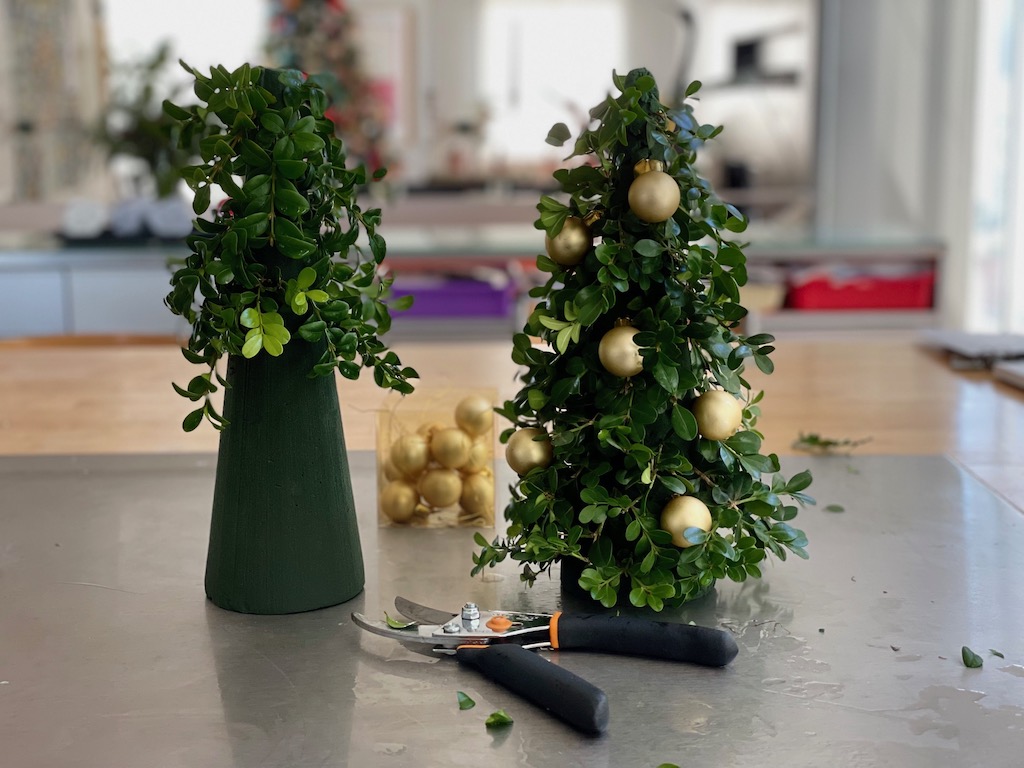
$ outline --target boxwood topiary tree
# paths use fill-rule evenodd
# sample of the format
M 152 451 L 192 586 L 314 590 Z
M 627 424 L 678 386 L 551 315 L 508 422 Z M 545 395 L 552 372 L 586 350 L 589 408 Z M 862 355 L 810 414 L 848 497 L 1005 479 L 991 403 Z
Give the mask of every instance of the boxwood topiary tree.
M 199 140 L 200 162 L 180 169 L 194 195 L 193 210 L 202 215 L 211 205 L 211 190 L 217 185 L 230 197 L 211 220 L 196 218 L 197 231 L 186 241 L 192 251 L 184 266 L 174 272 L 166 302 L 171 311 L 186 318 L 193 328 L 184 355 L 192 362 L 210 368 L 176 391 L 202 405 L 184 419 L 185 430 L 195 429 L 205 417 L 218 429 L 225 423 L 209 398 L 221 380 L 216 365 L 223 355 L 280 356 L 295 334 L 303 341 L 324 346 L 310 373 L 328 377 L 336 368 L 345 378 L 357 379 L 363 366 L 373 367 L 376 384 L 405 393 L 413 391 L 408 379 L 415 376 L 379 338 L 391 325 L 389 305 L 382 300 L 394 278 L 377 279 L 377 267 L 385 258 L 386 244 L 377 230 L 382 211 L 359 207 L 356 191 L 367 181 L 364 167 L 346 168 L 346 149 L 324 114 L 329 102 L 323 82 L 294 70 L 275 70 L 243 65 L 233 72 L 216 65 L 207 76 L 182 62 L 182 66 L 195 77 L 194 90 L 202 104 L 185 107 L 164 101 L 164 111 L 177 121 L 182 147 Z M 411 304 L 411 296 L 393 301 L 391 308 L 402 309 Z M 369 254 L 357 241 L 364 232 Z
M 722 578 L 738 581 L 761 576 L 761 562 L 770 554 L 784 560 L 789 551 L 806 558 L 804 534 L 790 525 L 812 479 L 807 471 L 783 478 L 777 456 L 761 454 L 762 435 L 755 429 L 761 393 L 753 394 L 743 374 L 746 361 L 771 374 L 771 335 L 743 336 L 739 287 L 747 281 L 743 244 L 732 240 L 748 223 L 738 209 L 720 201 L 694 167 L 698 149 L 722 129 L 697 123 L 689 102 L 673 109 L 661 103 L 654 78 L 645 69 L 612 78 L 620 93 L 590 111 L 597 125 L 580 133 L 570 157 L 585 156 L 585 164 L 554 172 L 565 198 L 541 197 L 537 227 L 546 233 L 546 252 L 536 262 L 549 279 L 530 293 L 538 301 L 522 332 L 513 336 L 513 361 L 523 367 L 521 391 L 498 411 L 514 425 L 502 434 L 510 466 L 520 475 L 507 510 L 508 534 L 489 542 L 478 533 L 474 573 L 509 557 L 520 563 L 527 583 L 559 561 L 564 582 L 576 583 L 604 606 L 613 606 L 626 591 L 631 604 L 656 610 L 697 597 Z M 548 142 L 560 146 L 571 134 L 561 123 L 550 132 Z M 686 95 L 695 95 L 701 84 L 693 82 Z M 551 346 L 535 346 L 532 337 Z
M 346 601 L 364 589 L 364 574 L 355 505 L 334 371 L 354 380 L 364 367 L 372 367 L 376 384 L 407 393 L 414 375 L 378 337 L 391 326 L 390 310 L 383 298 L 390 281 L 378 279 L 377 268 L 385 256 L 385 242 L 377 230 L 382 212 L 357 205 L 357 189 L 366 181 L 363 168 L 347 169 L 345 148 L 324 113 L 329 100 L 318 78 L 291 72 L 242 66 L 231 72 L 217 65 L 207 76 L 189 67 L 200 104 L 185 107 L 166 102 L 163 109 L 178 122 L 183 144 L 199 139 L 200 161 L 181 170 L 194 195 L 194 212 L 203 215 L 211 204 L 211 189 L 218 185 L 229 197 L 210 220 L 197 217 L 185 265 L 173 273 L 167 305 L 193 325 L 184 356 L 207 370 L 176 391 L 199 405 L 182 422 L 189 431 L 206 419 L 221 430 L 205 584 L 207 594 L 216 605 L 241 612 L 274 614 L 312 610 Z M 222 415 L 210 399 L 220 383 L 225 389 Z M 224 379 L 217 368 L 223 356 L 228 358 Z

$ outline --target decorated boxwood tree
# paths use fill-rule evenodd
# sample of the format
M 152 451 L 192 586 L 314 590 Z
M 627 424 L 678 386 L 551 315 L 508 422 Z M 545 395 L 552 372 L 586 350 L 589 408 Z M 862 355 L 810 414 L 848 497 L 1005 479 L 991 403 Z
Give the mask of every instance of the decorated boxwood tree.
M 695 168 L 697 150 L 722 129 L 696 122 L 690 102 L 673 108 L 661 104 L 654 77 L 642 68 L 612 79 L 620 92 L 590 112 L 597 125 L 580 133 L 570 157 L 585 156 L 585 164 L 554 172 L 564 198 L 541 197 L 537 227 L 546 232 L 545 249 L 536 264 L 550 279 L 530 292 L 538 304 L 513 342 L 513 361 L 523 367 L 521 390 L 498 411 L 514 425 L 502 434 L 509 464 L 519 476 L 506 511 L 508 534 L 489 543 L 478 533 L 474 574 L 508 557 L 519 562 L 527 583 L 559 561 L 563 583 L 576 584 L 607 608 L 627 594 L 632 605 L 657 610 L 698 597 L 720 579 L 760 578 L 762 561 L 770 554 L 784 560 L 789 552 L 806 558 L 804 533 L 790 525 L 799 504 L 814 502 L 804 492 L 812 480 L 807 471 L 784 478 L 776 455 L 761 454 L 762 436 L 755 428 L 762 393 L 753 393 L 743 374 L 747 361 L 771 374 L 771 335 L 743 335 L 739 287 L 747 281 L 743 244 L 730 239 L 747 228 L 742 212 L 720 200 Z M 571 133 L 560 123 L 549 133 L 548 142 L 560 146 Z M 686 93 L 692 97 L 701 85 L 695 81 Z

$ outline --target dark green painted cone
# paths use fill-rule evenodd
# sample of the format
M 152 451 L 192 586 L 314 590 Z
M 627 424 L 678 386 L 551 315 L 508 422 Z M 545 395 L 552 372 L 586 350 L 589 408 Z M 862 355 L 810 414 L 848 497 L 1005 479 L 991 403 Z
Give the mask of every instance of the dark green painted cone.
M 234 354 L 228 360 L 224 415 L 230 425 L 221 433 L 205 584 L 208 597 L 219 607 L 244 613 L 281 614 L 314 610 L 347 601 L 363 591 L 364 573 L 350 474 L 334 377 L 307 377 L 322 352 L 321 346 L 294 339 L 277 359 L 262 352 L 250 361 Z

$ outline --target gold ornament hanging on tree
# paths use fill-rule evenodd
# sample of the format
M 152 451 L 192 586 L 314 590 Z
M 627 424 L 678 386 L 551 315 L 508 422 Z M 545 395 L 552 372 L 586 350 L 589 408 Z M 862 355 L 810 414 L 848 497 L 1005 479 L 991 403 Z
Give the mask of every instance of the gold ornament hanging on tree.
M 545 248 L 548 255 L 553 261 L 563 266 L 574 266 L 580 263 L 593 244 L 593 238 L 587 225 L 584 221 L 576 217 L 571 216 L 566 218 L 560 231 L 553 237 L 545 236 Z
M 629 207 L 636 216 L 646 223 L 658 223 L 666 221 L 673 216 L 679 207 L 681 196 L 679 185 L 673 177 L 663 171 L 664 166 L 661 161 L 641 160 L 634 167 L 636 177 L 629 187 L 628 194 Z
M 672 542 L 676 547 L 686 548 L 694 545 L 684 537 L 685 531 L 690 528 L 697 528 L 705 532 L 710 531 L 712 526 L 712 517 L 708 508 L 700 499 L 692 496 L 675 496 L 665 506 L 660 517 L 660 528 L 672 535 Z
M 538 428 L 524 428 L 517 431 L 510 436 L 506 449 L 506 459 L 509 465 L 517 474 L 521 476 L 538 467 L 547 467 L 551 462 L 553 455 L 552 445 L 545 431 Z
M 733 436 L 742 424 L 743 409 L 739 401 L 730 393 L 720 390 L 710 390 L 697 397 L 693 404 L 692 411 L 697 423 L 698 431 L 701 436 L 709 440 L 725 440 Z
M 640 354 L 640 349 L 633 339 L 640 330 L 627 324 L 622 324 L 614 327 L 604 334 L 599 344 L 598 352 L 600 361 L 607 371 L 615 375 L 624 378 L 635 376 L 643 370 L 643 359 Z

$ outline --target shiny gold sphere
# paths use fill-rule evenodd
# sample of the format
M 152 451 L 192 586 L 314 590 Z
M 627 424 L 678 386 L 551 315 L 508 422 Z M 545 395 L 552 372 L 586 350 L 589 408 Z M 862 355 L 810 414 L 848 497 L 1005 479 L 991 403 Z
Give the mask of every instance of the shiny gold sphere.
M 469 460 L 460 467 L 460 471 L 465 474 L 474 474 L 482 472 L 487 469 L 491 462 L 492 455 L 491 450 L 491 444 L 489 439 L 479 439 L 474 441 L 471 447 Z
M 570 216 L 565 221 L 559 233 L 553 237 L 545 237 L 545 248 L 549 257 L 558 264 L 565 266 L 573 266 L 580 263 L 593 244 L 593 238 L 587 225 L 579 218 Z
M 477 395 L 473 395 L 463 399 L 457 404 L 454 415 L 456 424 L 472 437 L 480 436 L 490 431 L 493 426 L 493 405 L 487 398 Z
M 415 513 L 416 507 L 419 500 L 419 495 L 414 487 L 409 483 L 401 480 L 397 480 L 388 483 L 381 491 L 380 502 L 381 511 L 392 521 L 400 523 L 406 522 L 412 518 Z
M 420 435 L 411 434 L 400 437 L 392 446 L 389 456 L 391 462 L 398 471 L 408 477 L 415 477 L 425 470 L 430 459 L 427 439 Z
M 516 473 L 521 476 L 538 467 L 547 467 L 551 462 L 553 455 L 552 445 L 545 431 L 537 428 L 523 428 L 512 434 L 507 444 L 505 453 L 507 462 Z
M 640 330 L 628 325 L 612 327 L 600 340 L 598 351 L 600 362 L 611 373 L 622 378 L 634 376 L 643 370 L 643 360 L 639 352 L 640 348 L 632 339 Z
M 480 474 L 475 474 L 464 479 L 462 491 L 459 502 L 462 509 L 470 514 L 492 518 L 494 511 L 494 501 L 495 495 L 493 478 Z
M 462 481 L 458 473 L 450 469 L 430 469 L 419 479 L 418 490 L 420 495 L 426 503 L 435 508 L 442 508 L 452 506 L 458 502 L 462 492 Z
M 637 217 L 648 223 L 659 223 L 670 219 L 679 207 L 681 196 L 679 185 L 673 177 L 662 171 L 650 171 L 636 176 L 628 191 L 629 207 Z
M 688 528 L 695 527 L 706 532 L 711 530 L 712 524 L 712 518 L 709 509 L 701 500 L 691 496 L 676 496 L 668 502 L 661 513 L 660 524 L 661 528 L 672 535 L 672 542 L 675 546 L 686 548 L 693 545 L 683 535 Z
M 432 434 L 429 444 L 431 457 L 443 467 L 450 469 L 460 468 L 469 461 L 472 445 L 472 438 L 459 428 L 451 427 L 438 430 Z
M 700 435 L 709 440 L 725 440 L 732 436 L 738 430 L 742 423 L 742 405 L 734 396 L 727 392 L 720 390 L 711 390 L 698 396 L 692 407 Z

